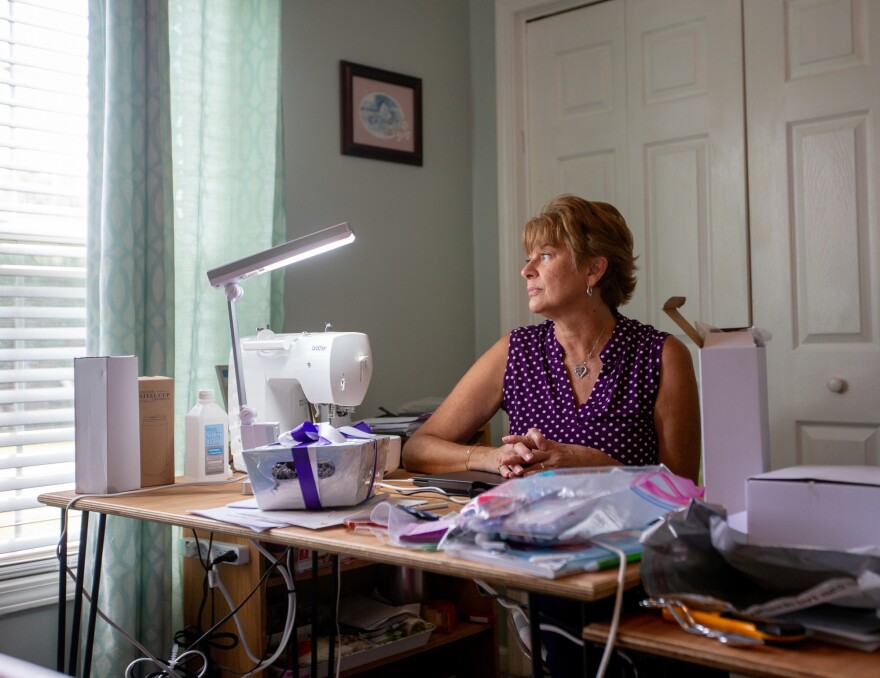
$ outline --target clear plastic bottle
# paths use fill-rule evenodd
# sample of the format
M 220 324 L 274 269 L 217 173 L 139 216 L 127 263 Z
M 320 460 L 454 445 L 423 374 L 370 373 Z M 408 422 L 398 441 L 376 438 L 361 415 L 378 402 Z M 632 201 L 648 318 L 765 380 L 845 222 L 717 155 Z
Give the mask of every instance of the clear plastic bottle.
M 231 472 L 228 462 L 228 415 L 216 402 L 213 389 L 198 390 L 198 402 L 187 414 L 185 420 L 185 447 L 184 476 L 186 481 L 222 481 L 231 478 Z

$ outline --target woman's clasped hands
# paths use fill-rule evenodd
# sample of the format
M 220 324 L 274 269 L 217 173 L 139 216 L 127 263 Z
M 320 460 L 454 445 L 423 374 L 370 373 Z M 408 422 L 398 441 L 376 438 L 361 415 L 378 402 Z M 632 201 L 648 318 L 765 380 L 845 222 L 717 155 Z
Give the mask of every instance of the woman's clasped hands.
M 617 465 L 615 461 L 604 453 L 596 449 L 579 445 L 561 443 L 545 437 L 538 428 L 531 428 L 523 435 L 507 435 L 502 437 L 503 446 L 500 450 L 501 457 L 498 471 L 504 478 L 514 478 L 553 469 L 567 467 Z
M 502 456 L 499 472 L 504 478 L 512 478 L 542 471 L 564 465 L 561 461 L 565 455 L 561 448 L 569 447 L 548 439 L 536 428 L 531 428 L 523 435 L 507 435 L 502 437 L 503 447 L 501 451 Z

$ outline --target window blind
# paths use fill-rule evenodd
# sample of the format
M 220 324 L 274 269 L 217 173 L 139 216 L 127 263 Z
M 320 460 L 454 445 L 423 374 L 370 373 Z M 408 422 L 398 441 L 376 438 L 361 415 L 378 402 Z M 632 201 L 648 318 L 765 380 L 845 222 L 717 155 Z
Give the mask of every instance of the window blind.
M 85 317 L 87 138 L 88 0 L 8 0 L 0 3 L 0 567 L 47 555 L 58 539 L 60 511 L 40 505 L 36 497 L 43 492 L 73 488 L 74 460 L 73 358 L 85 354 Z

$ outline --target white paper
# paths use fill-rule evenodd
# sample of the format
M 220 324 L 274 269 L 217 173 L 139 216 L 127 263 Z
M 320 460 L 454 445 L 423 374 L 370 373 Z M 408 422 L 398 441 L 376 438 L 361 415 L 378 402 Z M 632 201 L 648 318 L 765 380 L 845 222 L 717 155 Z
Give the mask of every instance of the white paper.
M 223 507 L 207 509 L 194 509 L 189 512 L 220 521 L 243 526 L 259 532 L 269 529 L 295 526 L 310 529 L 318 529 L 342 525 L 348 517 L 368 511 L 383 501 L 392 501 L 401 505 L 414 506 L 424 504 L 427 500 L 390 498 L 386 493 L 376 495 L 356 506 L 315 511 L 301 510 L 276 510 L 264 511 L 259 509 L 255 499 L 247 499 L 234 502 Z

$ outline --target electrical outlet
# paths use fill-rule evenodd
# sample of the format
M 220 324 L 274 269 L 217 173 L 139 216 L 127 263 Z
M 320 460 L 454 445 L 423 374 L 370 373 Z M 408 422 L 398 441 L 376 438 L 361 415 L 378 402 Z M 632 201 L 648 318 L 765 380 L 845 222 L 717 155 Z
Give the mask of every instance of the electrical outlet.
M 220 542 L 211 543 L 210 561 L 232 551 L 236 556 L 227 561 L 222 561 L 228 564 L 240 565 L 249 562 L 249 551 L 246 545 L 238 544 L 232 544 Z M 208 552 L 208 547 L 209 541 L 206 539 L 201 539 L 197 541 L 193 538 L 184 538 L 184 556 L 194 558 L 199 557 L 199 551 L 196 549 L 201 548 L 201 559 L 206 559 Z

